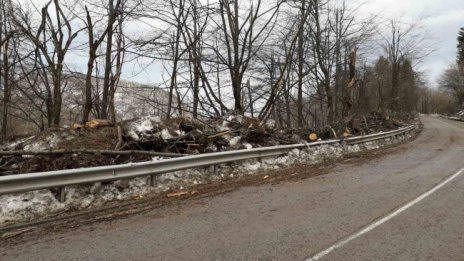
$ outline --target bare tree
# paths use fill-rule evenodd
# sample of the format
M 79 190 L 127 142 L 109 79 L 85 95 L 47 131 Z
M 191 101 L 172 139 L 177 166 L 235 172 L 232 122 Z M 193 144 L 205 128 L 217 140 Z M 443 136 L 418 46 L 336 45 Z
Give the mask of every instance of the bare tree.
M 433 52 L 434 50 L 431 45 L 431 42 L 426 32 L 422 31 L 420 26 L 420 22 L 410 23 L 406 24 L 397 19 L 392 19 L 390 22 L 390 34 L 385 36 L 384 37 L 384 42 L 382 46 L 386 53 L 392 67 L 391 74 L 391 91 L 388 98 L 389 100 L 389 106 L 390 110 L 395 111 L 398 107 L 399 103 L 400 81 L 400 69 L 403 61 L 407 60 L 411 61 L 415 64 L 421 61 L 425 57 Z
M 62 8 L 59 0 L 51 0 L 41 10 L 41 21 L 38 28 L 34 29 L 31 24 L 30 18 L 28 14 L 19 8 L 15 11 L 11 7 L 10 13 L 16 26 L 21 29 L 22 33 L 34 44 L 37 50 L 36 57 L 40 62 L 43 68 L 46 68 L 46 73 L 51 75 L 52 81 L 51 88 L 47 102 L 47 107 L 48 125 L 59 125 L 60 121 L 62 101 L 62 80 L 65 57 L 73 41 L 77 36 L 80 30 L 72 31 L 71 20 L 75 19 L 71 13 L 66 14 Z M 53 15 L 50 14 L 50 7 L 53 3 Z M 48 75 L 43 76 L 48 78 Z
M 102 100 L 100 108 L 100 116 L 103 120 L 108 118 L 108 103 L 110 88 L 110 76 L 112 69 L 112 58 L 113 44 L 114 26 L 108 26 L 106 37 L 106 42 L 105 61 L 104 72 L 103 91 Z M 114 0 L 108 0 L 108 14 L 111 15 L 114 11 Z
M 121 0 L 116 0 L 116 4 L 114 4 L 114 0 L 109 0 L 114 7 L 110 9 L 107 18 L 107 23 L 104 30 L 97 39 L 94 33 L 94 27 L 95 25 L 92 19 L 92 17 L 87 6 L 85 6 L 86 18 L 86 28 L 88 32 L 88 57 L 86 78 L 85 89 L 85 100 L 83 108 L 83 113 L 82 120 L 83 124 L 89 120 L 90 113 L 92 109 L 93 102 L 92 93 L 92 75 L 96 58 L 97 58 L 97 51 L 102 42 L 104 41 L 106 36 L 111 29 L 111 32 L 114 25 L 120 12 Z
M 8 16 L 8 9 L 11 2 L 4 0 L 0 0 L 0 62 L 0 87 L 3 88 L 3 97 L 2 101 L 3 105 L 2 116 L 2 121 L 1 134 L 6 137 L 8 129 L 8 120 L 10 101 L 11 96 L 10 73 L 10 55 L 9 51 L 12 38 L 14 34 L 14 31 L 11 25 L 11 21 Z
M 266 10 L 262 11 L 262 0 L 252 2 L 248 10 L 241 16 L 242 11 L 239 7 L 239 1 L 223 0 L 219 0 L 220 23 L 218 21 L 226 49 L 225 56 L 221 50 L 214 50 L 216 55 L 220 58 L 221 62 L 228 68 L 232 85 L 232 91 L 234 102 L 234 109 L 239 113 L 243 113 L 242 94 L 242 83 L 244 75 L 248 68 L 252 59 L 263 44 L 270 32 L 281 5 L 283 1 L 278 1 L 276 5 Z M 261 26 L 257 23 L 261 21 Z
M 123 31 L 123 24 L 125 19 L 124 14 L 124 10 L 119 14 L 117 23 L 118 27 L 116 38 L 116 53 L 114 59 L 112 60 L 112 64 L 110 72 L 109 93 L 109 98 L 108 96 L 109 103 L 108 107 L 109 113 L 111 117 L 112 122 L 116 122 L 115 97 L 116 90 L 119 83 L 122 72 L 123 65 L 125 60 L 126 46 L 126 40 Z M 114 64 L 114 72 L 112 69 Z
M 124 62 L 126 49 L 126 38 L 124 34 L 124 24 L 129 14 L 134 8 L 126 11 L 128 0 L 122 0 L 120 4 L 120 11 L 118 14 L 113 26 L 109 27 L 106 37 L 106 44 L 104 56 L 104 70 L 101 103 L 99 107 L 99 117 L 105 119 L 110 118 L 113 122 L 116 121 L 115 112 L 114 97 L 122 70 Z M 115 0 L 109 0 L 107 9 L 108 16 L 112 15 L 115 11 Z
M 439 80 L 440 86 L 445 90 L 452 94 L 455 98 L 460 106 L 464 106 L 464 73 L 457 64 L 451 64 L 445 71 L 441 76 Z

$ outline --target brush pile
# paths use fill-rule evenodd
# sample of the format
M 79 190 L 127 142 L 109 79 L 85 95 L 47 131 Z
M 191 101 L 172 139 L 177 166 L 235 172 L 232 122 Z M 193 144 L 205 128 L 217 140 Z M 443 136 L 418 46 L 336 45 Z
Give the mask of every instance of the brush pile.
M 345 138 L 356 135 L 362 135 L 395 129 L 405 126 L 414 121 L 414 116 L 407 116 L 391 118 L 376 114 L 372 114 L 366 117 L 353 117 L 341 122 L 319 128 L 293 129 L 289 128 L 283 129 L 277 127 L 274 120 L 262 121 L 258 119 L 240 115 L 232 114 L 202 121 L 185 117 L 179 117 L 163 120 L 158 117 L 145 117 L 121 122 L 115 125 L 106 121 L 96 120 L 84 125 L 75 125 L 71 128 L 59 128 L 51 129 L 37 135 L 9 140 L 0 145 L 0 175 L 34 172 L 118 164 L 141 161 L 156 160 L 162 158 L 213 152 L 308 142 L 312 142 L 323 139 Z

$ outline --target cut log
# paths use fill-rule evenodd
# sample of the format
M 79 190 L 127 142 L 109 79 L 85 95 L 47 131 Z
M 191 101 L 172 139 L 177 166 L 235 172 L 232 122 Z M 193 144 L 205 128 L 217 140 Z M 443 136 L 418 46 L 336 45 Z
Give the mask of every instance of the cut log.
M 112 126 L 113 125 L 111 121 L 110 120 L 102 119 L 92 119 L 92 120 L 85 123 L 85 127 L 89 129 L 96 129 L 102 127 Z
M 167 197 L 179 197 L 184 195 L 188 195 L 190 193 L 186 191 L 179 191 L 181 192 L 176 192 L 167 194 Z
M 74 131 L 75 130 L 79 130 L 84 128 L 84 125 L 83 125 L 79 123 L 74 123 L 73 126 Z
M 346 132 L 344 132 L 343 135 L 344 138 L 347 138 L 351 136 L 352 135 Z
M 310 141 L 316 141 L 318 138 L 317 134 L 315 133 L 311 133 L 308 137 Z

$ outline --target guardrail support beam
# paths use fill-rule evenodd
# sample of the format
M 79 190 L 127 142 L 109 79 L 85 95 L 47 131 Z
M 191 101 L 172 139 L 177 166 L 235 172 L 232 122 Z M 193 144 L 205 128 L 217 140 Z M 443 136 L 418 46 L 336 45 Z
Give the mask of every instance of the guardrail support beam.
M 156 183 L 156 176 L 154 175 L 150 175 L 149 179 L 150 185 L 151 187 L 155 187 Z
M 65 191 L 65 187 L 63 186 L 64 187 L 60 187 L 59 190 L 59 199 L 58 197 L 59 202 L 63 203 L 65 201 L 66 197 Z

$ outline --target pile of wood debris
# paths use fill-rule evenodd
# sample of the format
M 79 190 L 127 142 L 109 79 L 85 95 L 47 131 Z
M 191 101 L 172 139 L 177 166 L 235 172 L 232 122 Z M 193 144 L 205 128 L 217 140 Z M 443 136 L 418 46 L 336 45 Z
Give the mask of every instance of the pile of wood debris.
M 259 147 L 308 142 L 324 139 L 344 138 L 354 135 L 361 135 L 394 129 L 407 125 L 415 119 L 411 116 L 388 118 L 376 113 L 365 117 L 354 117 L 330 126 L 326 126 L 319 129 L 279 129 L 273 120 L 261 121 L 255 118 L 239 115 L 228 115 L 223 117 L 202 121 L 190 118 L 180 117 L 162 120 L 158 117 L 144 117 L 119 123 L 115 125 L 108 120 L 93 120 L 84 125 L 76 124 L 71 128 L 62 128 L 52 129 L 35 136 L 12 140 L 4 143 L 0 148 L 0 173 L 4 175 L 13 174 L 116 164 L 150 160 L 154 158 L 183 156 L 189 154 L 194 154 Z

